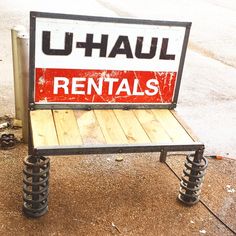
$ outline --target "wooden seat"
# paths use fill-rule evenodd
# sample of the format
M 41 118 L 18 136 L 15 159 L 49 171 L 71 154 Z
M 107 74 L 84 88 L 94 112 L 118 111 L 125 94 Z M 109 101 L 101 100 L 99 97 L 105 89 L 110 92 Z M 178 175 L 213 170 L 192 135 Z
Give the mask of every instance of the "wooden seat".
M 93 110 L 89 111 L 79 110 L 36 110 L 30 112 L 31 125 L 33 138 L 33 144 L 34 148 L 55 146 L 92 145 L 101 145 L 146 144 L 155 144 L 159 145 L 164 144 L 192 144 L 197 140 L 189 133 L 187 128 L 178 120 L 174 111 L 163 109 L 149 109 L 147 110 Z

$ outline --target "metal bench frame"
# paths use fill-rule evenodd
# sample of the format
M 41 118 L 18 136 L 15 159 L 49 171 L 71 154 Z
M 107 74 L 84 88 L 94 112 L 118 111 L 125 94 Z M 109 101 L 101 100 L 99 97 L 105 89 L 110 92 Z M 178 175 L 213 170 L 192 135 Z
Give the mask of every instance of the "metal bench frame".
M 199 202 L 199 196 L 202 183 L 202 179 L 207 165 L 207 161 L 203 156 L 204 148 L 204 144 L 200 142 L 186 125 L 178 116 L 173 109 L 175 108 L 177 103 L 183 68 L 191 24 L 187 22 L 175 22 L 163 21 L 143 20 L 116 18 L 97 17 L 87 16 L 81 16 L 58 14 L 35 12 L 31 12 L 30 31 L 30 68 L 29 91 L 29 137 L 28 152 L 29 156 L 25 159 L 24 178 L 24 201 L 23 210 L 26 215 L 33 217 L 37 217 L 41 216 L 47 212 L 48 208 L 47 198 L 48 194 L 49 159 L 43 156 L 58 155 L 102 154 L 117 153 L 131 153 L 154 152 L 160 152 L 160 161 L 165 163 L 168 152 L 189 151 L 194 152 L 194 155 L 189 155 L 185 163 L 184 176 L 181 183 L 179 198 L 182 202 L 191 205 Z M 34 53 L 35 45 L 35 21 L 36 17 L 42 17 L 49 18 L 82 20 L 91 21 L 114 22 L 129 24 L 165 25 L 170 26 L 178 26 L 186 28 L 182 53 L 179 68 L 173 102 L 169 104 L 93 104 L 89 105 L 85 104 L 35 104 L 34 99 L 34 79 L 35 57 Z M 157 145 L 158 144 L 121 144 L 91 145 L 81 146 L 81 145 L 34 147 L 33 132 L 30 119 L 30 112 L 36 110 L 44 110 L 42 109 L 52 110 L 67 109 L 77 110 L 106 109 L 167 109 L 171 110 L 176 119 L 194 141 L 189 144 L 184 143 L 180 144 L 169 143 Z

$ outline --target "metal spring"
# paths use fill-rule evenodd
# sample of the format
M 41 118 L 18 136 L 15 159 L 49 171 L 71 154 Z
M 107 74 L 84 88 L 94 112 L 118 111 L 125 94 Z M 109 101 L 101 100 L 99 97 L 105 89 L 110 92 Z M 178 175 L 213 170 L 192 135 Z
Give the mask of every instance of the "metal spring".
M 28 216 L 33 217 L 37 217 L 41 216 L 47 212 L 48 208 L 48 192 L 50 160 L 49 158 L 42 156 L 29 156 L 24 159 L 24 164 L 25 166 L 23 171 L 24 175 L 23 182 L 23 198 L 24 202 L 23 207 L 23 212 Z
M 191 205 L 192 205 L 198 202 L 200 198 L 201 189 L 203 181 L 204 181 L 204 177 L 208 163 L 208 160 L 204 157 L 201 158 L 200 162 L 196 162 L 194 159 L 194 155 L 188 155 L 186 159 L 185 166 L 183 173 L 182 179 L 180 184 L 179 199 L 186 204 Z
M 0 138 L 0 147 L 3 147 L 1 148 L 6 149 L 12 147 L 16 144 L 16 139 L 14 135 L 15 134 L 2 134 Z

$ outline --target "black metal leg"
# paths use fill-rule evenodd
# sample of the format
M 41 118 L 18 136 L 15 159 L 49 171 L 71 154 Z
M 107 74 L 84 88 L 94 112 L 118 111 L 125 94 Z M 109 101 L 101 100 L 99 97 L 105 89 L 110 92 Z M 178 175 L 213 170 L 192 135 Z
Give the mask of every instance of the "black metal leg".
M 179 195 L 178 197 L 180 201 L 188 205 L 192 205 L 197 203 L 199 201 L 200 197 L 201 189 L 208 163 L 207 159 L 203 156 L 204 149 L 201 149 L 196 151 L 194 155 L 188 155 L 185 162 L 182 179 L 180 184 L 180 188 Z
M 162 149 L 161 151 L 160 158 L 160 162 L 164 162 L 162 163 L 166 162 L 167 152 L 166 150 Z
M 46 157 L 42 156 L 38 156 L 31 155 L 24 158 L 24 167 L 23 174 L 24 172 L 23 185 L 23 198 L 24 202 L 23 207 L 23 211 L 27 216 L 34 217 L 39 217 L 45 214 L 48 210 L 48 193 L 49 177 L 50 159 Z

